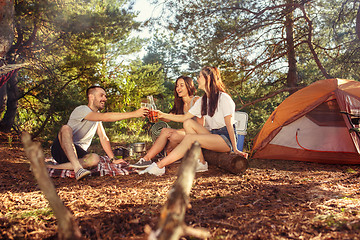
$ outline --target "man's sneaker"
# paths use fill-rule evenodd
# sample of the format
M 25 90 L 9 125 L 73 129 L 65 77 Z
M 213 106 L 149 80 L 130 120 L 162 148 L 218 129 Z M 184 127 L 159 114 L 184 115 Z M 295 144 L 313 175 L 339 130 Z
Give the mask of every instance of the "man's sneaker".
M 150 160 L 148 161 L 143 158 L 140 158 L 140 160 L 134 164 L 130 164 L 129 166 L 135 168 L 145 168 L 149 167 L 152 163 L 152 161 Z
M 157 164 L 155 162 L 153 163 L 148 167 L 144 170 L 138 173 L 141 174 L 148 173 L 153 175 L 160 176 L 164 174 L 165 174 L 165 167 L 161 168 L 159 168 Z
M 199 158 L 197 161 L 196 170 L 196 172 L 204 172 L 208 171 L 208 164 L 206 161 L 204 165 L 200 160 Z
M 87 176 L 91 174 L 92 173 L 88 170 L 83 168 L 80 168 L 75 174 L 75 176 L 76 180 L 80 180 Z

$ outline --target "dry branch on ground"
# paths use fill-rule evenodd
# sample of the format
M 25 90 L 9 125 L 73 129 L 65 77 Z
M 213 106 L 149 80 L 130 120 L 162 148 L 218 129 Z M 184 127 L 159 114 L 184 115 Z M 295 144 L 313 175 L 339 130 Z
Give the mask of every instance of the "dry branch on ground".
M 184 223 L 185 213 L 190 203 L 189 200 L 189 195 L 194 181 L 196 164 L 200 154 L 201 149 L 199 143 L 195 142 L 186 154 L 183 159 L 177 175 L 178 175 L 177 179 L 169 192 L 169 196 L 167 201 L 161 212 L 159 222 L 156 230 L 150 232 L 149 236 L 149 240 L 178 240 L 180 237 L 189 235 L 204 239 L 210 237 L 210 235 L 208 231 L 201 229 L 196 229 L 188 226 Z
M 57 219 L 58 225 L 58 239 L 64 240 L 81 239 L 81 234 L 77 224 L 69 210 L 65 207 L 62 201 L 57 194 L 54 186 L 46 168 L 45 163 L 45 159 L 43 151 L 40 144 L 32 141 L 30 134 L 26 133 L 23 133 L 22 138 L 23 143 L 26 154 L 29 159 L 31 163 L 31 168 L 34 175 L 41 190 L 45 196 L 49 203 Z

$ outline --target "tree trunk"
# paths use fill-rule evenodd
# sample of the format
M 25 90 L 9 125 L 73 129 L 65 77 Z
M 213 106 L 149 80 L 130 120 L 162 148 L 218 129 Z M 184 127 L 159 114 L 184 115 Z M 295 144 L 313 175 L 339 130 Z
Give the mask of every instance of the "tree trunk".
M 15 73 L 8 81 L 3 87 L 6 87 L 7 96 L 7 100 L 6 104 L 7 108 L 5 114 L 3 118 L 0 122 L 0 131 L 5 132 L 10 132 L 15 120 L 16 112 L 17 114 L 18 100 L 18 94 L 17 77 L 17 73 Z
M 240 174 L 244 172 L 247 169 L 248 165 L 248 160 L 243 157 L 239 155 L 237 155 L 233 153 L 223 153 L 211 151 L 206 149 L 202 149 L 203 153 L 205 159 L 209 164 L 214 165 L 220 168 L 235 174 Z
M 13 125 L 17 109 L 17 94 L 16 73 L 10 79 L 7 84 L 3 85 L 0 90 L 0 114 L 4 111 L 6 105 L 6 112 L 3 118 L 0 123 L 0 131 L 6 132 L 10 132 L 11 128 Z M 0 58 L 6 56 L 11 48 L 14 38 L 14 0 L 0 0 Z M 4 62 L 0 62 L 0 66 L 4 65 Z M 8 94 L 10 90 L 13 91 L 12 94 Z
M 285 26 L 286 32 L 287 54 L 288 62 L 289 67 L 287 77 L 287 86 L 291 88 L 297 87 L 298 82 L 297 67 L 297 63 L 295 55 L 294 36 L 293 35 L 293 4 L 294 4 L 293 0 L 287 0 L 287 4 L 286 11 L 287 15 L 286 16 Z M 290 94 L 294 93 L 296 91 L 290 91 Z
M 2 29 L 2 24 L 0 24 L 0 34 L 6 34 L 9 36 L 5 39 L 11 40 L 10 46 L 4 51 L 4 55 L 6 59 L 6 64 L 16 64 L 17 58 L 25 48 L 31 46 L 31 45 L 35 39 L 38 30 L 37 19 L 34 20 L 34 27 L 30 36 L 25 41 L 23 32 L 21 32 L 20 24 L 14 24 L 19 27 L 17 27 L 16 36 L 17 36 L 16 41 L 13 45 L 14 33 L 15 30 L 13 26 L 15 21 L 14 16 L 14 4 L 13 0 L 0 0 L 0 10 L 3 10 L 11 12 L 12 10 L 12 14 L 5 13 L 4 15 L 8 21 L 6 24 L 4 22 L 4 29 Z M 0 123 L 0 131 L 5 132 L 10 132 L 15 120 L 16 112 L 17 114 L 18 99 L 17 72 L 16 74 L 15 72 L 5 85 L 7 85 L 6 93 L 7 95 L 6 112 L 3 118 Z M 4 95 L 0 95 L 0 99 L 4 99 Z M 4 93 L 4 91 L 0 91 L 0 93 Z M 0 21 L 2 16 L 0 15 Z M 2 52 L 1 48 L 0 52 Z
M 14 8 L 14 4 L 13 0 L 0 0 L 0 58 L 6 55 L 6 54 L 9 50 L 13 42 L 14 38 Z M 2 65 L 0 62 L 0 66 Z

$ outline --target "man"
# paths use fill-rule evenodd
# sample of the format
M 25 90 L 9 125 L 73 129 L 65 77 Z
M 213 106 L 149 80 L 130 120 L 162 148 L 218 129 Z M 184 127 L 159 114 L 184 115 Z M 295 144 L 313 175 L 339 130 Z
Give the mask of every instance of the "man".
M 97 133 L 99 137 L 102 147 L 110 159 L 117 164 L 125 161 L 122 160 L 114 160 L 114 155 L 111 148 L 110 142 L 105 132 L 102 122 L 112 122 L 137 117 L 145 117 L 148 113 L 148 109 L 142 108 L 132 112 L 123 113 L 117 112 L 110 112 L 102 113 L 98 111 L 104 109 L 106 100 L 107 100 L 105 90 L 101 87 L 97 85 L 88 88 L 86 92 L 88 100 L 88 105 L 82 105 L 75 108 L 71 114 L 67 124 L 61 128 L 51 148 L 51 153 L 58 165 L 50 166 L 53 168 L 74 170 L 76 179 L 79 180 L 89 175 L 90 171 L 84 168 L 96 166 L 100 159 L 98 155 L 93 153 L 89 154 L 87 150 L 91 143 L 93 136 Z

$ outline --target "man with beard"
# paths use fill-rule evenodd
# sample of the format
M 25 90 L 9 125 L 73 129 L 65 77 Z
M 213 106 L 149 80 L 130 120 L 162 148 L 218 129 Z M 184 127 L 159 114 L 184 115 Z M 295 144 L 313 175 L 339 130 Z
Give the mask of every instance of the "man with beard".
M 51 166 L 51 168 L 62 169 L 67 169 L 74 170 L 76 179 L 79 180 L 89 175 L 91 171 L 84 169 L 97 165 L 100 159 L 97 154 L 87 152 L 87 151 L 96 132 L 98 134 L 102 148 L 114 164 L 126 163 L 122 160 L 114 160 L 114 155 L 111 148 L 110 142 L 105 132 L 102 122 L 112 122 L 137 117 L 144 117 L 148 114 L 148 109 L 142 108 L 132 112 L 123 113 L 117 112 L 111 112 L 101 113 L 100 110 L 104 109 L 106 100 L 107 101 L 105 89 L 98 85 L 90 86 L 86 91 L 86 93 L 88 100 L 88 104 L 76 107 L 71 114 L 67 124 L 62 126 L 58 134 L 51 147 L 51 153 L 53 158 L 59 164 Z

